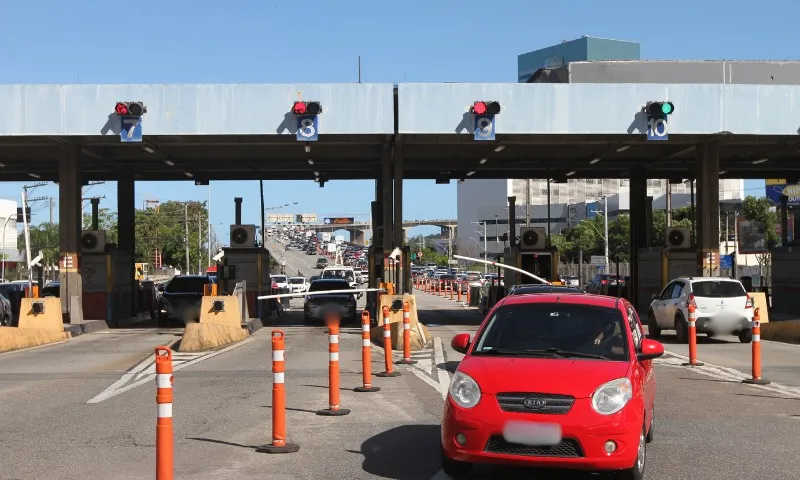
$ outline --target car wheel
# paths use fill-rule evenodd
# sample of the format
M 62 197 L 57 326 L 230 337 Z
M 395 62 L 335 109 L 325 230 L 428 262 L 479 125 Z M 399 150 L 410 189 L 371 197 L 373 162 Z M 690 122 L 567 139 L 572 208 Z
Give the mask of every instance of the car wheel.
M 639 446 L 638 446 L 636 459 L 633 465 L 630 469 L 620 472 L 620 478 L 627 480 L 643 480 L 645 471 L 647 443 L 644 427 L 640 433 L 639 442 Z
M 675 321 L 676 339 L 678 343 L 684 344 L 688 343 L 688 326 L 686 322 L 681 315 L 676 315 Z
M 5 314 L 5 315 L 2 322 L 0 322 L 0 325 L 5 326 L 10 326 L 11 324 L 11 318 L 9 314 Z
M 753 338 L 752 330 L 751 329 L 747 329 L 745 330 L 739 331 L 737 335 L 741 343 L 751 343 Z
M 654 437 L 655 415 L 655 411 L 654 407 L 651 413 L 651 417 L 650 426 L 647 432 L 646 439 L 647 444 L 652 442 Z
M 440 446 L 440 459 L 441 467 L 445 474 L 451 477 L 456 478 L 464 477 L 470 474 L 473 468 L 473 464 L 450 459 L 446 454 L 444 448 Z
M 650 310 L 648 318 L 648 335 L 652 338 L 657 338 L 661 336 L 662 331 L 657 325 L 656 318 L 654 312 Z

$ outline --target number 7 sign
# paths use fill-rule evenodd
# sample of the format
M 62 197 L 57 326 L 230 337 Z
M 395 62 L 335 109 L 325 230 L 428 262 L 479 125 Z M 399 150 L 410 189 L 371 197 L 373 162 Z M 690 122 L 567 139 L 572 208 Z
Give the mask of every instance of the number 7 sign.
M 120 138 L 123 143 L 132 142 L 142 142 L 142 117 L 134 116 L 122 116 L 121 119 Z

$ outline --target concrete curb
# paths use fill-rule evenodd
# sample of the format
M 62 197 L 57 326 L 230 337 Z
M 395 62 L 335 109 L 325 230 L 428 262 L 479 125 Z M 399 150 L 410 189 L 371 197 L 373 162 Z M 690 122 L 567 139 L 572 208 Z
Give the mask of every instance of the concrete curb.
M 251 335 L 265 326 L 260 319 L 250 319 L 247 321 L 242 323 L 242 328 L 247 330 Z
M 107 323 L 103 320 L 87 320 L 78 324 L 64 324 L 64 330 L 71 333 L 72 337 L 80 336 L 80 335 L 108 329 Z

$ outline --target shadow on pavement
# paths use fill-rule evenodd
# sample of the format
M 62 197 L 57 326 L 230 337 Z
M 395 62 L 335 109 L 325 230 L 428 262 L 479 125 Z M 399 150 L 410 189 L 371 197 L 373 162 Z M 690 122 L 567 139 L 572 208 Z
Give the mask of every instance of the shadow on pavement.
M 697 341 L 698 345 L 704 344 L 707 345 L 719 345 L 736 344 L 741 343 L 737 340 L 725 340 L 714 337 L 709 337 L 705 334 L 699 333 L 697 336 Z M 654 339 L 665 345 L 679 345 L 683 343 L 679 342 L 678 343 L 676 336 L 667 334 L 667 335 L 662 334 L 662 335 Z M 687 342 L 682 344 L 687 346 Z
M 677 378 L 681 380 L 698 381 L 704 381 L 709 382 L 724 383 L 741 384 L 741 382 L 739 381 L 729 380 L 725 380 L 709 378 L 693 378 L 683 377 L 679 377 Z
M 307 413 L 311 413 L 316 414 L 316 411 L 305 409 L 286 407 L 285 408 L 285 409 L 291 411 Z M 270 405 L 264 405 L 261 407 L 266 408 L 270 408 L 271 410 L 272 406 Z
M 193 440 L 206 442 L 219 444 L 238 447 L 252 449 L 258 448 L 260 446 L 254 445 L 246 445 L 230 442 L 219 440 L 203 438 L 193 437 L 188 437 L 187 440 Z
M 460 363 L 460 361 L 448 361 L 444 363 L 437 364 L 437 368 L 444 369 L 446 369 L 450 374 L 454 373 Z
M 360 453 L 364 455 L 363 470 L 377 477 L 388 478 L 398 480 L 430 480 L 439 470 L 439 447 L 440 425 L 403 425 L 383 432 L 368 439 L 362 443 Z

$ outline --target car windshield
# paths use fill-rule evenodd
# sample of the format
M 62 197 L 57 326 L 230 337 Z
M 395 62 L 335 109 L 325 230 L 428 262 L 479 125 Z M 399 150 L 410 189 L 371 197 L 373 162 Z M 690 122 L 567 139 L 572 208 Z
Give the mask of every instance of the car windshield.
M 209 279 L 206 277 L 175 277 L 166 284 L 165 292 L 170 293 L 204 293 L 205 285 L 209 283 Z
M 539 285 L 528 285 L 516 286 L 511 293 L 513 295 L 518 295 L 538 293 L 582 293 L 582 291 L 575 287 L 560 286 L 546 285 L 543 284 Z
M 276 283 L 287 283 L 287 277 L 282 275 L 274 275 L 270 278 Z
M 465 278 L 466 281 L 471 282 L 478 282 L 481 280 L 480 276 L 476 275 L 466 275 Z
M 326 279 L 322 280 L 318 280 L 311 284 L 310 288 L 310 292 L 330 291 L 335 290 L 346 290 L 350 288 L 349 284 L 343 280 L 329 280 Z
M 475 355 L 539 356 L 557 358 L 597 358 L 619 361 L 628 361 L 628 343 L 625 323 L 621 312 L 617 309 L 590 305 L 555 302 L 506 305 L 499 306 L 476 339 Z
M 692 283 L 692 292 L 696 297 L 713 298 L 723 298 L 744 297 L 747 295 L 743 287 L 739 282 L 731 281 L 698 281 Z
M 290 281 L 291 284 L 303 284 L 305 280 L 304 278 L 300 277 L 294 277 L 296 278 L 291 278 Z

